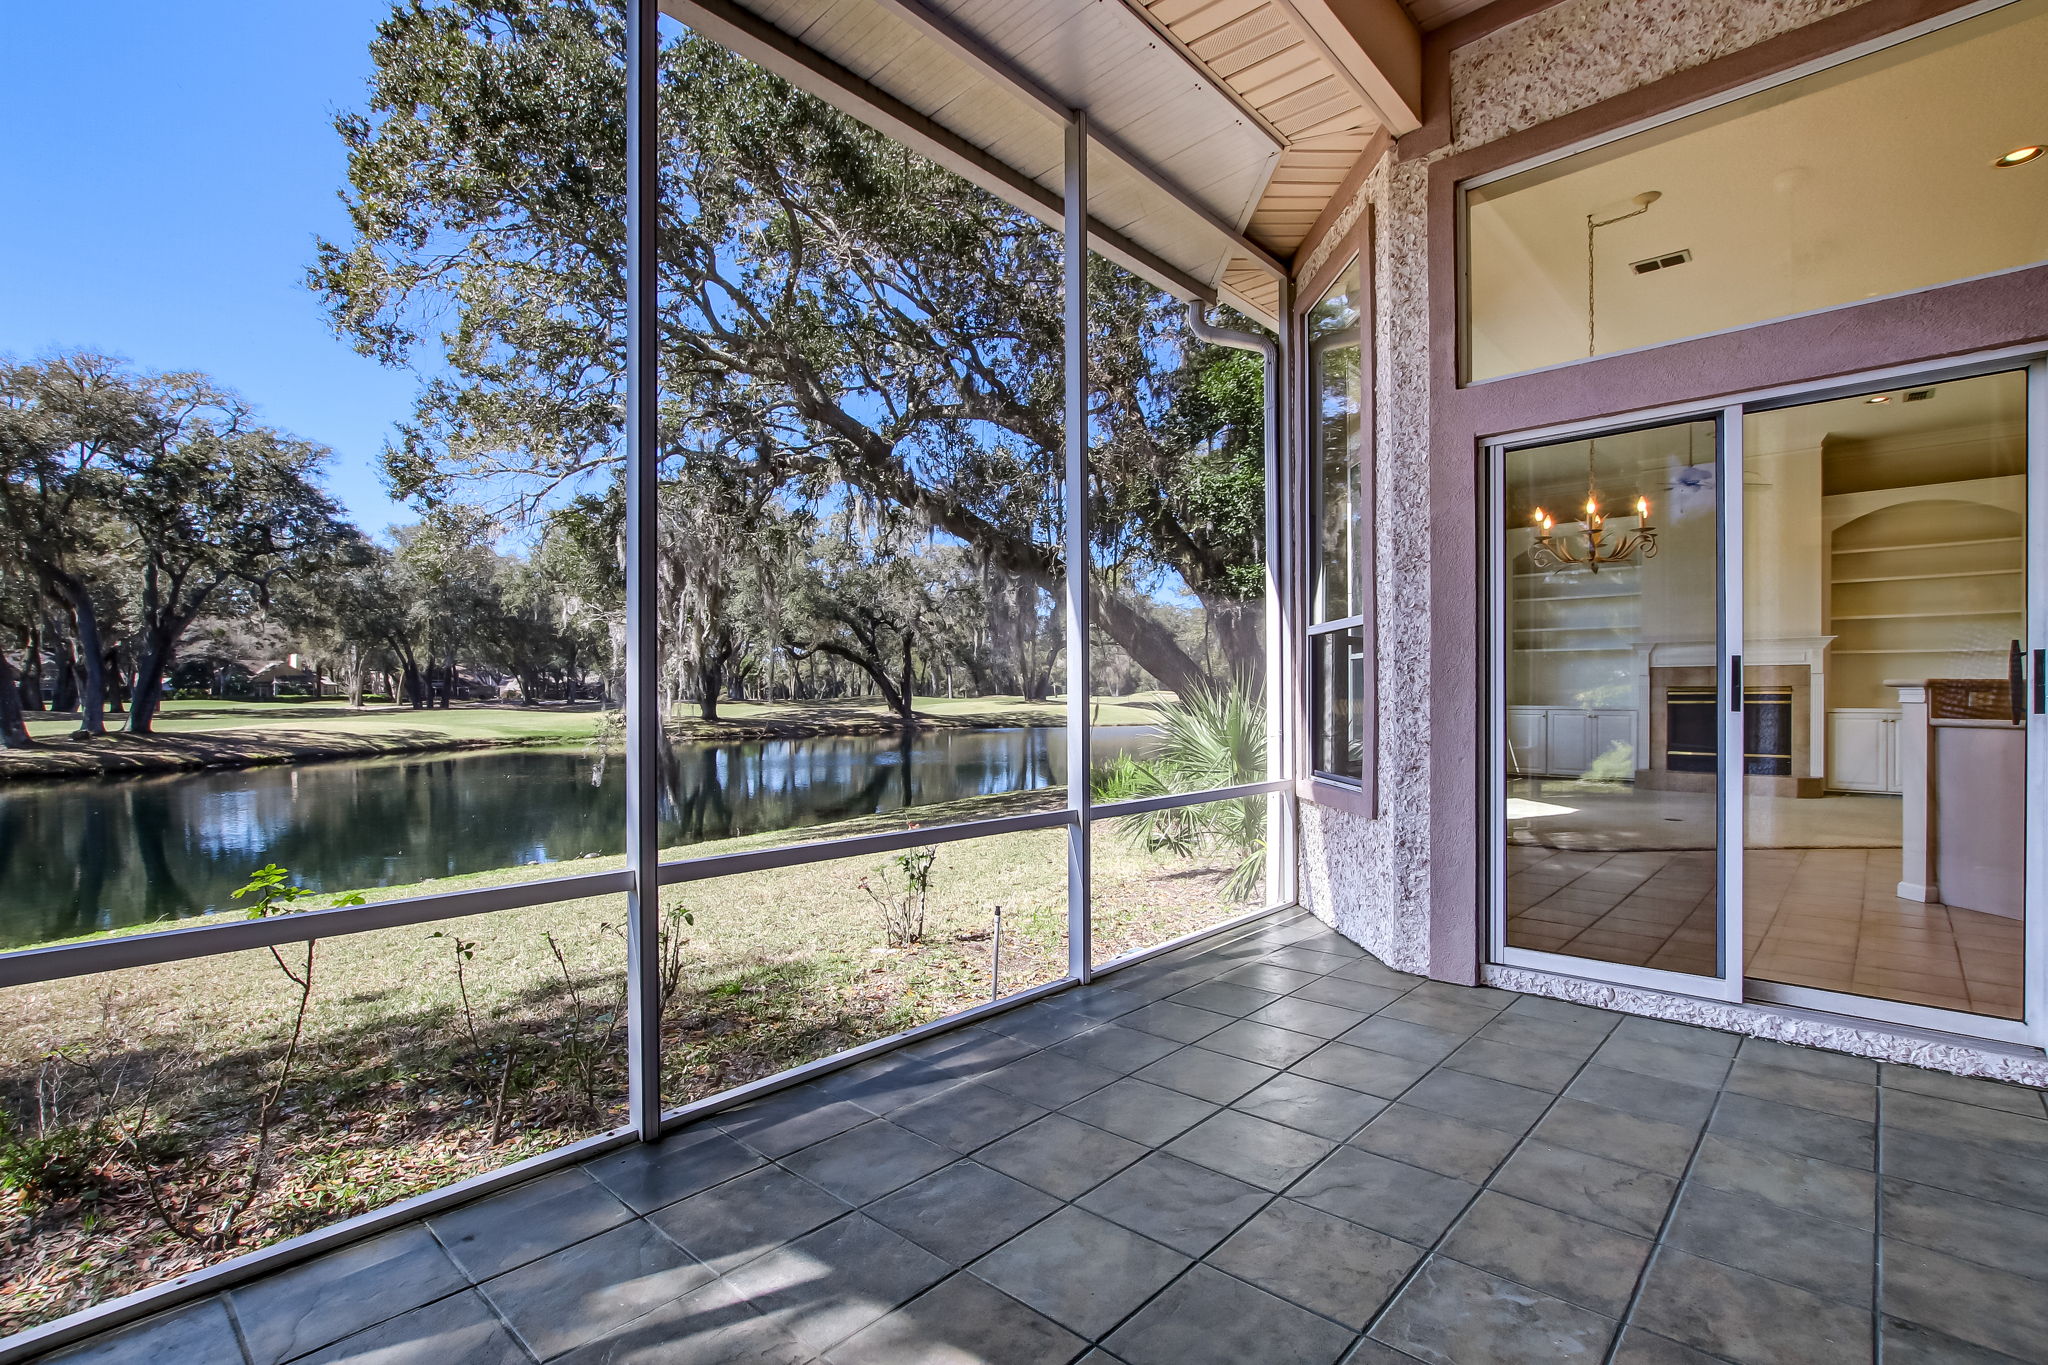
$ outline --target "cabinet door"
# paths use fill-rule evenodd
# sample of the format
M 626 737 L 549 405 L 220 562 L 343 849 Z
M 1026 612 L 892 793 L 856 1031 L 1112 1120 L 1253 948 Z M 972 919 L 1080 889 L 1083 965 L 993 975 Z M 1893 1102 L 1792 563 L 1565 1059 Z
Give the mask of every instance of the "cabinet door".
M 1636 715 L 1634 711 L 1613 710 L 1593 713 L 1593 756 L 1605 760 L 1608 765 L 1628 768 L 1632 772 L 1637 765 L 1635 754 L 1636 730 Z
M 1509 707 L 1507 715 L 1507 737 L 1510 748 L 1508 770 L 1509 776 L 1542 775 L 1550 772 L 1547 750 L 1547 710 L 1539 707 Z
M 1583 774 L 1597 751 L 1594 747 L 1593 715 L 1586 712 L 1554 708 L 1548 714 L 1548 766 L 1552 773 L 1571 776 Z
M 1895 750 L 1896 720 L 1886 713 L 1860 710 L 1842 710 L 1828 712 L 1828 786 L 1838 790 L 1882 793 L 1898 791 Z

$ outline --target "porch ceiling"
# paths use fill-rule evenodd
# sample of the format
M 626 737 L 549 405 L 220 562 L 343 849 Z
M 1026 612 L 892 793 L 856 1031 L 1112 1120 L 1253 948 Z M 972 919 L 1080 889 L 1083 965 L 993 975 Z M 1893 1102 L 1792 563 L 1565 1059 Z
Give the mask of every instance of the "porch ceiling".
M 1060 214 L 1065 111 L 1083 109 L 1090 120 L 1089 208 L 1097 249 L 1182 297 L 1229 301 L 1270 322 L 1278 303 L 1277 277 L 1353 163 L 1383 125 L 1402 131 L 1413 123 L 1411 56 L 1419 60 L 1419 34 L 1395 1 L 1343 6 L 1343 19 L 1326 0 L 702 0 L 661 0 L 664 12 L 1051 222 Z

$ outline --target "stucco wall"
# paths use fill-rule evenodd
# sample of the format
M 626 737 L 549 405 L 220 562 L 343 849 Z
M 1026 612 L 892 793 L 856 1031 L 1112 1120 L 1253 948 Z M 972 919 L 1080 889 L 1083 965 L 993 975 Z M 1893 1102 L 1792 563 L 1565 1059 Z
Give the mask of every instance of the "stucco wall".
M 1862 0 L 1565 0 L 1458 48 L 1450 60 L 1453 141 L 1435 152 L 1402 160 L 1398 146 L 1340 211 L 1333 230 L 1299 262 L 1298 279 L 1314 276 L 1369 205 L 1375 224 L 1376 443 L 1380 701 L 1379 728 L 1380 816 L 1374 820 L 1304 802 L 1301 823 L 1301 889 L 1304 903 L 1320 918 L 1389 963 L 1406 970 L 1456 975 L 1460 964 L 1432 960 L 1430 912 L 1430 802 L 1427 762 L 1432 710 L 1429 688 L 1432 631 L 1470 632 L 1471 621 L 1432 622 L 1428 608 L 1429 432 L 1427 197 L 1429 167 L 1438 159 L 1564 115 L 1854 6 Z

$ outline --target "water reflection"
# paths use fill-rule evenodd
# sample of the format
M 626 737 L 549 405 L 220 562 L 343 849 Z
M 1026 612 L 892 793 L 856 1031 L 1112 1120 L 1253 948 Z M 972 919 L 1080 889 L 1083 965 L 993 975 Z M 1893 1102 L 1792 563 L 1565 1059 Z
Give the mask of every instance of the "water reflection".
M 0 946 L 9 947 L 229 907 L 229 894 L 263 861 L 282 862 L 304 884 L 319 890 L 382 886 L 522 864 L 566 861 L 622 851 L 622 766 L 572 750 L 514 750 L 15 786 L 0 790 Z M 857 736 L 678 746 L 676 785 L 664 814 L 664 842 L 693 843 L 1060 784 L 1064 778 L 1064 732 L 1059 728 L 930 731 L 913 736 Z M 1097 752 L 1142 743 L 1144 728 L 1096 728 Z

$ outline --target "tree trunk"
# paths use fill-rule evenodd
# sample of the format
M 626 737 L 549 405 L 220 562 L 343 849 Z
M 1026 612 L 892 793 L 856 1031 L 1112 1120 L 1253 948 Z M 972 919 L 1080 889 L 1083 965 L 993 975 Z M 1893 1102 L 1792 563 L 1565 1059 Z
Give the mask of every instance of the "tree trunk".
M 149 734 L 160 703 L 162 675 L 169 666 L 176 639 L 166 639 L 163 627 L 152 627 L 145 632 L 139 657 L 132 702 L 125 728 L 130 734 Z
M 907 626 L 901 636 L 901 691 L 899 703 L 899 714 L 906 723 L 914 722 L 914 672 L 912 650 L 912 632 Z
M 21 703 L 19 680 L 4 650 L 0 650 L 0 748 L 23 748 L 33 743 L 27 730 Z
M 38 628 L 30 627 L 24 630 L 24 665 L 20 675 L 18 689 L 23 709 L 41 713 L 45 708 L 43 689 L 43 665 L 42 633 Z
M 91 734 L 105 734 L 105 650 L 102 643 L 96 613 L 87 590 L 81 581 L 65 576 L 55 580 L 55 585 L 70 611 L 74 630 L 73 668 L 78 678 L 79 731 Z

